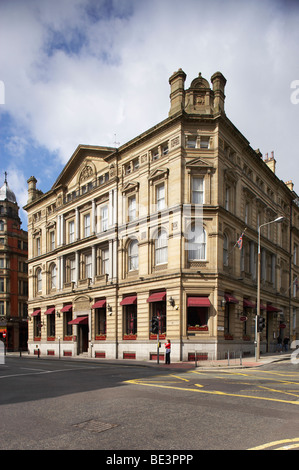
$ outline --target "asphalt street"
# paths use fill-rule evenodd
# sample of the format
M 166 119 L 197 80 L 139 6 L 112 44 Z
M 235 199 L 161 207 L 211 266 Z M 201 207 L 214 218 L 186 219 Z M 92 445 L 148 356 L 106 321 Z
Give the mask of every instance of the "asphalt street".
M 165 450 L 179 452 L 210 450 L 232 450 L 284 448 L 289 449 L 299 448 L 299 366 L 288 361 L 245 369 L 204 369 L 192 367 L 184 370 L 166 368 L 162 366 L 150 367 L 131 364 L 106 364 L 87 361 L 60 360 L 7 357 L 5 364 L 0 365 L 0 414 L 1 450 L 93 450 L 118 451 Z

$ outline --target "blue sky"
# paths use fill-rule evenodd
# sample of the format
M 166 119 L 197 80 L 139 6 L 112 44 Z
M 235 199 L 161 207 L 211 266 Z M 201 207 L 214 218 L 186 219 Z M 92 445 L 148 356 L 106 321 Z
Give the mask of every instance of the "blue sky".
M 187 73 L 186 88 L 200 71 L 207 80 L 219 69 L 226 78 L 226 113 L 255 149 L 259 148 L 264 155 L 273 151 L 277 162 L 277 176 L 284 181 L 293 180 L 296 190 L 299 194 L 298 154 L 299 150 L 299 105 L 291 101 L 291 83 L 299 79 L 299 2 L 289 0 L 209 0 L 91 0 L 0 0 L 0 83 L 4 89 L 4 97 L 0 94 L 0 185 L 4 179 L 4 172 L 8 171 L 8 183 L 16 194 L 20 207 L 25 206 L 27 199 L 27 179 L 33 175 L 38 179 L 38 188 L 45 192 L 50 189 L 63 167 L 79 144 L 114 145 L 115 141 L 124 143 L 167 117 L 169 109 L 169 76 L 180 67 Z M 26 214 L 22 209 L 20 214 L 26 230 Z

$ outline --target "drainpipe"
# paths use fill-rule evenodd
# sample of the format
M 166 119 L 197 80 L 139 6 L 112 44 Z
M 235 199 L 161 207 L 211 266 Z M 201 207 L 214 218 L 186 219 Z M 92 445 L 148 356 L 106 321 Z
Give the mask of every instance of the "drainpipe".
M 289 224 L 290 222 L 289 231 L 289 284 L 291 287 L 289 290 L 289 338 L 291 342 L 291 305 L 292 301 L 291 301 L 293 293 L 292 271 L 292 224 L 293 200 L 291 200 L 290 203 L 290 219 Z
M 118 149 L 116 149 L 116 155 L 117 159 L 116 166 L 116 192 L 115 203 L 116 205 L 115 210 L 115 214 L 116 220 L 114 221 L 115 225 L 116 237 L 115 236 L 116 244 L 116 259 L 115 263 L 116 275 L 116 284 L 115 288 L 116 294 L 116 299 L 115 316 L 116 314 L 115 325 L 116 330 L 115 335 L 115 349 L 116 359 L 118 359 L 118 345 L 119 347 L 118 340 L 118 311 L 119 307 L 118 304 L 119 282 L 119 266 L 118 257 L 119 241 L 118 218 L 118 200 L 119 194 L 118 161 Z

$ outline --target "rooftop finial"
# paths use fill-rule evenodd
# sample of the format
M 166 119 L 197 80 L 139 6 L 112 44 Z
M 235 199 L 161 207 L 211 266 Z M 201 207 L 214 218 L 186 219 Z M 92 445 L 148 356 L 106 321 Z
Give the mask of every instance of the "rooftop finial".
M 7 172 L 6 171 L 4 172 L 5 176 L 5 181 L 4 181 L 7 185 Z

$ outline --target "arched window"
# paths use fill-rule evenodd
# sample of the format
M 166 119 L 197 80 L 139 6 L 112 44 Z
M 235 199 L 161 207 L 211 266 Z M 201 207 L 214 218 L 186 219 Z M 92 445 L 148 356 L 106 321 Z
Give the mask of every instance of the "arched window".
M 167 234 L 165 230 L 160 230 L 157 237 L 155 241 L 155 265 L 164 264 L 168 262 L 168 238 Z
M 132 240 L 129 245 L 128 250 L 128 269 L 129 271 L 133 271 L 138 270 L 139 263 L 138 254 L 138 240 Z
M 56 289 L 56 265 L 54 264 L 52 264 L 50 268 L 50 285 L 51 289 Z
M 36 271 L 36 283 L 37 291 L 39 294 L 42 290 L 42 273 L 40 268 L 39 267 Z
M 206 231 L 201 225 L 197 224 L 189 229 L 187 246 L 188 246 L 188 261 L 195 260 L 206 260 Z

